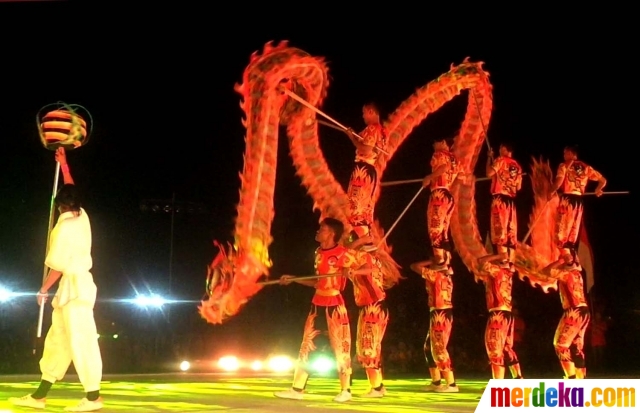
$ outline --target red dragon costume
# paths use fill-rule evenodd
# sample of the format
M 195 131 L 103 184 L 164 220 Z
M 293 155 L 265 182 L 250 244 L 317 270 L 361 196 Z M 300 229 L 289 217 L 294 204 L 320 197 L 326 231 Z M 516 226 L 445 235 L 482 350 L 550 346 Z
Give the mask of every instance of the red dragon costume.
M 243 124 L 247 131 L 244 169 L 241 175 L 241 186 L 233 244 L 219 253 L 210 265 L 207 280 L 207 297 L 199 307 L 200 314 L 208 323 L 219 324 L 237 313 L 250 297 L 262 288 L 258 283 L 262 277 L 268 276 L 271 265 L 268 249 L 272 241 L 271 226 L 274 215 L 273 199 L 277 159 L 278 129 L 280 124 L 286 125 L 290 152 L 297 171 L 314 202 L 314 208 L 320 211 L 321 218 L 332 217 L 344 222 L 346 236 L 353 230 L 349 217 L 349 199 L 346 192 L 330 171 L 319 147 L 318 125 L 315 112 L 282 93 L 280 88 L 284 86 L 314 106 L 319 107 L 326 95 L 329 82 L 327 66 L 323 60 L 282 42 L 276 46 L 270 43 L 266 45 L 261 55 L 256 52 L 244 72 L 242 84 L 236 86 L 236 90 L 243 97 L 241 106 L 245 114 Z M 481 63 L 465 61 L 437 79 L 420 88 L 397 108 L 383 124 L 386 135 L 386 153 L 380 153 L 375 162 L 376 169 L 381 176 L 393 155 L 408 136 L 425 118 L 465 90 L 472 89 L 475 99 L 470 98 L 457 141 L 465 143 L 456 155 L 461 161 L 465 171 L 470 171 L 482 140 L 484 124 L 488 124 L 492 109 L 491 86 Z M 398 266 L 390 255 L 391 249 L 383 243 L 374 253 L 380 263 L 384 279 L 393 283 L 401 278 Z M 382 230 L 375 222 L 371 234 L 376 246 L 383 237 Z M 374 205 L 380 194 L 380 186 L 375 189 Z
M 517 212 L 515 202 L 515 198 L 522 185 L 522 169 L 518 162 L 511 155 L 511 148 L 507 145 L 500 145 L 500 156 L 495 159 L 488 156 L 487 173 L 491 178 L 491 193 L 492 197 L 490 225 L 491 231 L 491 241 L 498 253 L 502 255 L 504 264 L 508 264 L 510 269 L 514 269 L 513 265 L 515 260 L 515 250 L 517 243 L 518 228 L 517 223 Z
M 561 253 L 563 258 L 572 264 L 577 262 L 577 246 L 583 212 L 583 196 L 589 181 L 598 181 L 600 190 L 605 186 L 607 182 L 600 172 L 583 162 L 577 159 L 576 149 L 571 148 L 564 149 L 565 161 L 558 166 L 553 193 L 557 190 L 561 191 L 559 203 L 556 209 L 556 235 L 555 242 Z
M 477 278 L 481 278 L 485 285 L 485 291 L 487 307 L 489 314 L 485 330 L 485 346 L 492 370 L 492 379 L 504 379 L 506 368 L 509 368 L 513 378 L 523 378 L 518 358 L 514 348 L 514 341 L 515 319 L 512 313 L 512 296 L 513 272 L 502 265 L 496 265 L 490 261 L 503 260 L 503 254 L 496 255 L 483 258 L 480 263 L 482 271 Z
M 386 145 L 385 131 L 379 120 L 379 111 L 373 104 L 368 104 L 363 107 L 363 117 L 367 125 L 365 129 L 361 131 L 359 135 L 362 139 L 361 141 L 349 131 L 349 135 L 356 146 L 356 154 L 354 168 L 350 177 L 347 193 L 349 200 L 349 221 L 357 237 L 369 236 L 374 222 L 374 198 L 381 179 L 376 167 L 376 162 L 379 154 L 378 148 L 384 149 Z

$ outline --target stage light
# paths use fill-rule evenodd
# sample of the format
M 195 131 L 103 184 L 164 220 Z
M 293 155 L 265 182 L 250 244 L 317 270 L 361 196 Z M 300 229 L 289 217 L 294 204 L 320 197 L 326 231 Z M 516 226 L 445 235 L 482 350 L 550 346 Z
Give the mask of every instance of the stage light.
M 139 295 L 133 300 L 135 304 L 141 307 L 151 307 L 160 308 L 168 302 L 161 297 L 154 294 L 148 296 L 144 295 Z
M 224 370 L 227 371 L 236 371 L 240 368 L 240 364 L 237 358 L 232 356 L 225 356 L 227 357 L 222 357 L 218 362 L 218 366 Z
M 251 365 L 252 370 L 257 371 L 261 370 L 263 368 L 263 364 L 261 361 L 255 360 Z
M 13 297 L 13 295 L 10 291 L 3 287 L 0 287 L 0 303 L 2 302 L 6 302 L 10 301 Z
M 293 369 L 294 365 L 293 361 L 288 357 L 284 356 L 276 356 L 269 359 L 268 364 L 269 369 L 275 372 L 285 372 L 289 371 Z
M 184 372 L 185 371 L 189 370 L 190 366 L 190 363 L 187 361 L 182 361 L 180 364 L 180 370 Z
M 334 366 L 334 361 L 330 358 L 326 356 L 319 356 L 311 362 L 311 367 L 316 373 L 321 374 L 325 374 L 333 370 Z

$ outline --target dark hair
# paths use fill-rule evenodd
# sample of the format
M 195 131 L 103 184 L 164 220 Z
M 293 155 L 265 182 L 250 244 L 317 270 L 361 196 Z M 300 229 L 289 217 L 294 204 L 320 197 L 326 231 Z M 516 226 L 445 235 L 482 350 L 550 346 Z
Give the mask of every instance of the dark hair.
M 438 138 L 435 138 L 433 142 L 435 143 L 444 142 L 450 147 L 452 147 L 454 143 L 454 139 L 450 137 L 442 137 Z
M 504 142 L 500 144 L 500 146 L 505 148 L 507 151 L 512 153 L 514 151 L 513 149 L 513 145 L 511 143 L 507 142 Z
M 64 207 L 72 211 L 80 212 L 81 204 L 78 191 L 75 185 L 71 184 L 64 184 L 57 194 L 55 198 L 55 205 L 59 207 Z
M 574 155 L 578 155 L 578 146 L 576 145 L 568 145 L 566 146 L 565 146 L 564 150 L 568 151 L 574 154 Z
M 334 233 L 334 240 L 336 243 L 340 241 L 344 232 L 344 225 L 341 221 L 334 218 L 325 218 L 321 223 L 321 225 L 324 225 L 330 228 Z
M 371 102 L 368 103 L 367 103 L 362 107 L 367 108 L 374 110 L 377 114 L 381 114 L 380 113 L 378 106 L 375 103 Z

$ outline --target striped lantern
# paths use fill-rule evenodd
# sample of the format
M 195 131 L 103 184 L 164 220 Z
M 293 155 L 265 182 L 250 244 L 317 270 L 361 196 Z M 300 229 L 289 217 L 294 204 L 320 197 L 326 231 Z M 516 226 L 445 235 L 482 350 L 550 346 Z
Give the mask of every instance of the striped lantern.
M 92 119 L 90 113 L 83 107 L 79 105 L 75 105 L 59 102 L 57 103 L 44 106 L 38 113 L 37 118 L 37 123 L 42 144 L 47 149 L 55 151 L 58 147 L 63 147 L 68 150 L 74 149 L 83 146 L 87 144 L 91 133 L 92 123 Z M 85 115 L 84 117 L 79 113 L 81 112 Z

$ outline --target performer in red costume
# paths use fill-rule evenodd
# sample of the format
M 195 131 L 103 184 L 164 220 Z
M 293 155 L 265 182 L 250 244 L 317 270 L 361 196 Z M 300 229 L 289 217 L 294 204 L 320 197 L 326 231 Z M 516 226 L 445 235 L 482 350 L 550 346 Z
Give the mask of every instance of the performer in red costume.
M 486 176 L 492 179 L 491 188 L 492 199 L 490 224 L 491 230 L 491 241 L 496 251 L 503 256 L 502 265 L 514 270 L 513 266 L 517 241 L 517 215 L 515 203 L 515 198 L 522 185 L 522 169 L 518 162 L 512 157 L 513 149 L 508 143 L 502 143 L 499 149 L 500 156 L 494 159 L 492 150 L 489 154 L 486 167 Z
M 586 299 L 581 267 L 574 262 L 572 258 L 561 258 L 543 269 L 542 273 L 558 280 L 559 293 L 564 313 L 557 327 L 554 338 L 554 347 L 566 378 L 571 379 L 586 379 L 586 367 L 584 349 L 584 341 L 586 330 L 590 321 L 590 314 Z
M 432 261 L 428 260 L 412 264 L 411 269 L 422 276 L 426 281 L 426 286 L 430 311 L 430 322 L 429 331 L 424 344 L 424 354 L 428 365 L 431 378 L 431 382 L 424 391 L 447 392 L 460 392 L 456 384 L 451 361 L 447 348 L 452 329 L 453 317 L 453 305 L 452 300 L 453 284 L 451 275 L 444 271 L 436 269 L 440 266 L 436 266 Z
M 389 313 L 385 301 L 386 295 L 384 288 L 383 275 L 379 259 L 372 254 L 361 251 L 358 255 L 360 266 L 373 269 L 369 272 L 358 272 L 350 274 L 349 279 L 353 282 L 355 302 L 359 309 L 359 315 L 357 329 L 356 352 L 358 360 L 364 368 L 371 387 L 370 391 L 361 397 L 379 398 L 387 394 L 383 382 L 383 377 L 381 368 L 382 342 L 389 320 Z M 372 242 L 371 237 L 362 237 L 348 247 L 356 250 Z
M 432 173 L 424 178 L 423 187 L 430 186 L 431 191 L 427 213 L 427 225 L 435 261 L 435 270 L 450 270 L 451 246 L 449 239 L 449 228 L 451 216 L 454 208 L 454 200 L 450 191 L 455 179 L 463 177 L 454 154 L 450 151 L 451 139 L 437 139 L 433 145 L 435 151 L 431 159 Z
M 514 350 L 514 341 L 515 319 L 512 313 L 512 292 L 513 272 L 502 265 L 494 265 L 494 261 L 502 262 L 504 257 L 501 253 L 478 258 L 478 263 L 482 271 L 479 275 L 485 284 L 487 306 L 489 314 L 485 331 L 485 346 L 491 365 L 493 379 L 504 379 L 507 366 L 513 378 L 518 379 L 523 378 L 518 358 Z
M 315 270 L 318 275 L 336 274 L 336 277 L 328 277 L 315 280 L 294 280 L 295 276 L 286 275 L 281 277 L 281 284 L 286 285 L 293 281 L 316 288 L 311 309 L 306 321 L 297 366 L 295 370 L 292 388 L 274 394 L 276 397 L 299 400 L 303 398 L 303 393 L 310 375 L 308 367 L 310 353 L 328 346 L 334 351 L 337 363 L 341 387 L 341 391 L 333 400 L 337 402 L 346 402 L 352 399 L 350 387 L 351 379 L 351 336 L 348 314 L 341 292 L 345 287 L 347 276 L 370 273 L 372 269 L 367 264 L 361 265 L 362 258 L 358 258 L 358 253 L 338 244 L 344 232 L 344 225 L 338 219 L 326 218 L 321 223 L 315 239 L 321 244 L 315 253 Z
M 380 122 L 379 111 L 372 102 L 363 107 L 363 118 L 367 126 L 359 135 L 362 140 L 355 136 L 351 129 L 347 129 L 347 134 L 356 147 L 355 165 L 351 175 L 347 192 L 349 200 L 349 221 L 357 237 L 369 236 L 374 216 L 374 207 L 373 198 L 380 179 L 375 166 L 379 154 L 376 147 L 384 149 L 386 142 L 385 132 Z
M 576 249 L 583 212 L 583 197 L 589 180 L 598 182 L 595 192 L 596 196 L 601 196 L 608 181 L 600 173 L 585 163 L 578 160 L 577 147 L 569 146 L 564 149 L 564 162 L 558 168 L 553 189 L 548 199 L 556 195 L 558 189 L 562 192 L 556 214 L 556 241 L 561 255 L 569 265 L 579 266 Z

